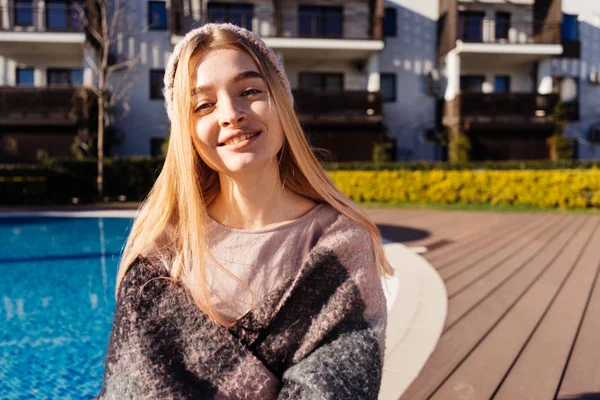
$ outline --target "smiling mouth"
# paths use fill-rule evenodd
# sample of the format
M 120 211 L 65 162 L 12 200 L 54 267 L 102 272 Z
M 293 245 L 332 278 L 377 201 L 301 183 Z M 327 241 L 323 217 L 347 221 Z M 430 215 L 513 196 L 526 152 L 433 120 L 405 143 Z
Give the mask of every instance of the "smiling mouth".
M 220 147 L 224 146 L 235 145 L 242 142 L 250 139 L 254 137 L 259 135 L 263 131 L 258 131 L 258 132 L 242 135 L 237 136 L 225 142 L 218 145 Z

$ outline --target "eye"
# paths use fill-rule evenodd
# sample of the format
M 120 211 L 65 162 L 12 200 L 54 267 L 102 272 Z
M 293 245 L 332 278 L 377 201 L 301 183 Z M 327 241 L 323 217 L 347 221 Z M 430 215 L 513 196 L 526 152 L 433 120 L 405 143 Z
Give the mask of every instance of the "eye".
M 205 111 L 214 105 L 211 103 L 205 103 L 198 105 L 194 110 L 194 112 L 200 112 Z
M 251 89 L 244 91 L 242 94 L 242 96 L 250 96 L 250 95 L 262 93 L 263 92 L 257 89 Z

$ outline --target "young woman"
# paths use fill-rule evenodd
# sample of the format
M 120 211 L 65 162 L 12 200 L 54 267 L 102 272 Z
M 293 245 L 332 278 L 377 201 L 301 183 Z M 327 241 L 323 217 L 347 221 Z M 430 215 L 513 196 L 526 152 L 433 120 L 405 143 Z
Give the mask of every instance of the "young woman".
M 99 398 L 189 399 L 377 399 L 383 363 L 386 308 L 380 278 L 392 270 L 384 258 L 378 230 L 358 208 L 337 190 L 320 167 L 305 138 L 293 108 L 293 99 L 287 77 L 272 51 L 255 34 L 231 24 L 209 24 L 188 33 L 175 48 L 165 74 L 165 102 L 172 125 L 168 151 L 163 170 L 136 218 L 124 251 L 117 279 L 117 306 L 106 360 L 103 386 Z

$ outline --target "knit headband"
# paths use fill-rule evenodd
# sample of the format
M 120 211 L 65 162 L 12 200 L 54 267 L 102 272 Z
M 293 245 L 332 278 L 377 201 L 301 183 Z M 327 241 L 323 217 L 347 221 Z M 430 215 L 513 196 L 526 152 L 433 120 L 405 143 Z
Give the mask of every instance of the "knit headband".
M 262 41 L 260 37 L 252 32 L 238 26 L 228 23 L 221 23 L 219 24 L 209 23 L 188 32 L 183 39 L 178 42 L 169 58 L 164 77 L 164 92 L 165 104 L 169 119 L 172 120 L 173 94 L 174 79 L 177 67 L 181 54 L 183 48 L 197 35 L 212 34 L 215 30 L 222 29 L 228 30 L 244 38 L 269 61 L 274 68 L 280 80 L 283 85 L 290 100 L 293 104 L 293 97 L 288 79 L 282 66 L 272 50 Z

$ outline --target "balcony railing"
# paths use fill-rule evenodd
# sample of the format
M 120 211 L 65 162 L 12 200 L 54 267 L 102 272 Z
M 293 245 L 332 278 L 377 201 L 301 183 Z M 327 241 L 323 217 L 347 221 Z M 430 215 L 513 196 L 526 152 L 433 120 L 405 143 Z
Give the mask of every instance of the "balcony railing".
M 82 32 L 82 27 L 81 18 L 82 8 L 78 5 L 66 5 L 49 3 L 44 6 L 23 5 L 19 5 L 8 7 L 0 7 L 0 31 L 50 32 Z
M 460 16 L 458 20 L 457 31 L 457 39 L 464 42 L 475 43 L 496 43 L 519 44 L 560 44 L 561 40 L 560 23 L 552 24 L 534 21 L 524 22 L 513 22 L 508 19 L 496 18 L 487 18 L 468 16 Z
M 339 124 L 370 123 L 377 123 L 382 121 L 382 98 L 380 92 L 371 92 L 359 90 L 324 90 L 302 89 L 294 89 L 293 93 L 295 101 L 295 106 L 301 120 L 305 122 L 315 122 Z
M 447 103 L 444 118 L 448 124 L 459 123 L 464 126 L 475 123 L 480 124 L 540 124 L 553 122 L 552 115 L 555 107 L 559 102 L 559 94 L 553 94 L 544 95 L 529 93 L 461 93 L 453 100 Z
M 0 87 L 0 125 L 12 124 L 25 125 L 74 125 L 75 123 L 71 116 L 78 92 L 82 88 L 74 87 Z
M 211 10 L 195 11 L 176 8 L 171 8 L 171 34 L 178 36 L 182 36 L 190 30 L 209 22 L 230 22 L 255 32 L 264 37 L 314 38 L 341 39 L 375 39 L 371 26 L 372 16 L 367 12 L 354 11 L 350 13 L 341 8 L 329 7 L 324 7 L 324 11 L 320 12 L 312 7 L 305 7 L 292 12 L 280 13 L 276 14 L 273 10 L 262 11 L 255 9 L 251 11 L 233 13 L 211 12 Z

